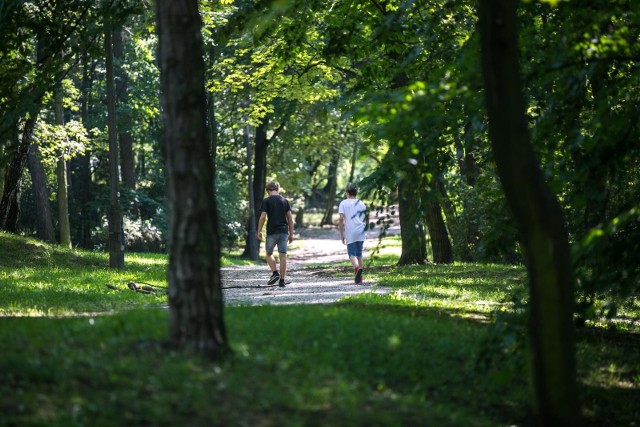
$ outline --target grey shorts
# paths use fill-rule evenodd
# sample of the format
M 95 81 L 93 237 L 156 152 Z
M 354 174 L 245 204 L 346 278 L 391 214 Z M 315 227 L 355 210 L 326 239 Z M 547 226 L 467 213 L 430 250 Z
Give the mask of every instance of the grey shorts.
M 275 246 L 277 245 L 279 253 L 285 254 L 287 253 L 288 237 L 288 233 L 284 233 L 280 234 L 266 235 L 265 247 L 266 253 L 269 254 L 273 253 Z

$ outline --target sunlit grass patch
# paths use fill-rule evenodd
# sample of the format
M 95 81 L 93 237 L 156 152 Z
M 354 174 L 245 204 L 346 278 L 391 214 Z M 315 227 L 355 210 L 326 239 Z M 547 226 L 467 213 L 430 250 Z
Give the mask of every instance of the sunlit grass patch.
M 451 265 L 391 266 L 369 269 L 367 274 L 377 285 L 395 288 L 392 292 L 385 295 L 362 294 L 345 298 L 344 302 L 385 304 L 443 309 L 463 316 L 480 314 L 488 315 L 497 310 L 506 310 L 513 307 L 513 300 L 525 298 L 526 294 L 525 282 L 526 273 L 523 267 L 513 266 L 469 264 L 453 264 Z

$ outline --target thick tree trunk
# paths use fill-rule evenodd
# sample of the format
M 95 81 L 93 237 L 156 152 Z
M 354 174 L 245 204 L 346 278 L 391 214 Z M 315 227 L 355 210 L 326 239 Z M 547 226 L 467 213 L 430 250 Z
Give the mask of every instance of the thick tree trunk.
M 114 74 L 112 44 L 112 35 L 109 29 L 105 33 L 106 75 L 107 113 L 109 144 L 110 194 L 110 206 L 108 214 L 108 228 L 109 234 L 108 238 L 109 264 L 111 268 L 124 269 L 124 247 L 122 227 L 122 216 L 119 199 L 119 172 L 118 151 L 116 109 L 116 101 L 114 83 Z
M 28 154 L 28 149 L 31 144 L 36 121 L 37 113 L 26 119 L 20 132 L 15 132 L 19 135 L 16 148 L 7 167 L 5 178 L 5 185 L 3 195 L 0 204 L 0 229 L 12 233 L 17 233 L 19 230 L 20 212 L 20 200 L 22 176 L 27 162 Z
M 398 265 L 422 264 L 426 264 L 426 238 L 419 205 L 420 201 L 419 190 L 409 179 L 401 180 L 398 184 L 399 208 L 399 218 L 401 231 L 402 249 Z
M 217 212 L 212 184 L 214 172 L 210 157 L 206 118 L 206 104 L 201 23 L 198 11 L 198 0 L 157 0 L 156 8 L 164 131 L 169 203 L 170 232 L 169 243 L 169 327 L 171 339 L 179 346 L 196 350 L 212 357 L 221 356 L 229 350 L 223 318 L 223 301 L 221 285 L 219 236 Z
M 535 424 L 541 426 L 581 426 L 576 377 L 574 330 L 572 320 L 574 279 L 566 233 L 561 208 L 544 180 L 529 138 L 519 74 L 517 35 L 517 2 L 510 0 L 480 0 L 480 23 L 482 63 L 486 91 L 485 95 L 489 121 L 489 132 L 498 172 L 509 204 L 520 229 L 530 283 L 529 322 L 530 350 L 534 392 L 532 409 Z
M 330 165 L 328 173 L 329 173 L 327 185 L 325 186 L 325 190 L 327 193 L 327 205 L 323 217 L 321 221 L 321 225 L 333 225 L 334 208 L 336 203 L 337 187 L 337 176 L 340 157 L 338 151 L 336 150 L 333 155 L 331 164 Z
M 451 243 L 449 238 L 449 234 L 442 215 L 441 206 L 437 197 L 434 195 L 425 200 L 426 205 L 425 219 L 430 238 L 433 255 L 433 262 L 437 264 L 448 264 L 453 262 L 453 256 Z
M 36 222 L 36 227 L 37 237 L 42 240 L 51 243 L 55 243 L 55 235 L 53 226 L 50 202 L 49 197 L 49 192 L 47 188 L 45 171 L 40 159 L 38 146 L 32 143 L 28 155 L 28 166 L 30 173 L 32 184 L 32 190 L 34 195 Z

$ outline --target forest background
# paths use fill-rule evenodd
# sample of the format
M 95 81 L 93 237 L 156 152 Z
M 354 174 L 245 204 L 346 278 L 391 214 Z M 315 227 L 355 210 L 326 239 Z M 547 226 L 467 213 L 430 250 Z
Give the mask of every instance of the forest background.
M 528 261 L 522 240 L 523 226 L 510 212 L 501 183 L 496 151 L 492 150 L 482 65 L 482 41 L 476 2 L 257 2 L 201 3 L 210 156 L 223 246 L 243 245 L 246 257 L 257 259 L 257 245 L 250 228 L 267 179 L 278 179 L 292 202 L 298 227 L 308 225 L 304 214 L 322 212 L 318 225 L 333 224 L 335 205 L 346 182 L 359 182 L 364 196 L 381 214 L 398 205 L 402 247 L 399 264 L 471 262 L 516 264 Z M 156 31 L 153 5 L 147 2 L 107 1 L 26 2 L 9 0 L 2 3 L 0 55 L 0 228 L 68 246 L 109 251 L 111 266 L 123 267 L 123 251 L 166 251 L 169 231 Z M 518 9 L 519 58 L 526 124 L 538 166 L 562 212 L 576 288 L 566 308 L 581 326 L 607 321 L 619 326 L 632 325 L 639 287 L 638 134 L 640 19 L 631 1 L 523 2 Z M 374 226 L 385 229 L 384 219 Z

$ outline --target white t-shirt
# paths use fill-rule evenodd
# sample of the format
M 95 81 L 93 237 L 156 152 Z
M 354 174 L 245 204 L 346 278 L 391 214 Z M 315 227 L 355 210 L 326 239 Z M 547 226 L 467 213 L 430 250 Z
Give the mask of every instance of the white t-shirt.
M 345 230 L 345 240 L 346 244 L 365 240 L 366 216 L 367 211 L 364 203 L 357 199 L 351 199 L 347 198 L 340 203 L 339 208 L 339 214 L 344 214 Z

